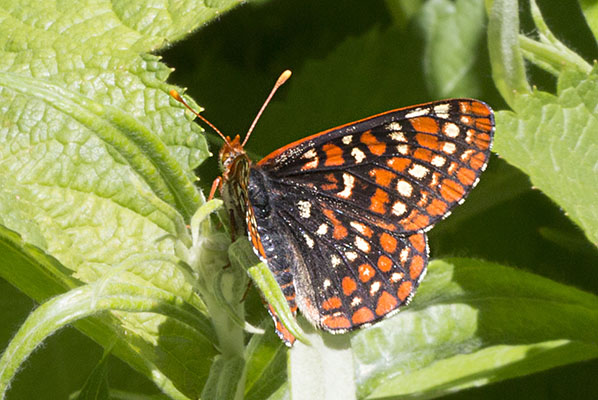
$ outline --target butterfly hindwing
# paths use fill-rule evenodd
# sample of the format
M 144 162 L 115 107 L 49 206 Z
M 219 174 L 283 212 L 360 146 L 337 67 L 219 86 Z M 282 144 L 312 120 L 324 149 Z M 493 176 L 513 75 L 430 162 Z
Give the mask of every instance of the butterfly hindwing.
M 252 170 L 248 192 L 250 201 L 257 201 L 252 206 L 261 210 L 254 215 L 256 230 L 253 237 L 258 237 L 263 246 L 265 259 L 284 290 L 288 287 L 288 274 L 293 277 L 293 287 L 297 294 L 287 298 L 293 312 L 298 305 L 303 314 L 317 326 L 335 333 L 343 332 L 379 320 L 408 302 L 424 275 L 427 262 L 427 247 L 425 233 L 418 233 L 407 236 L 398 235 L 383 228 L 374 222 L 362 222 L 353 220 L 348 216 L 344 205 L 321 201 L 309 191 L 289 191 L 287 187 L 268 180 L 263 172 Z M 257 204 L 265 198 L 269 205 L 267 209 Z

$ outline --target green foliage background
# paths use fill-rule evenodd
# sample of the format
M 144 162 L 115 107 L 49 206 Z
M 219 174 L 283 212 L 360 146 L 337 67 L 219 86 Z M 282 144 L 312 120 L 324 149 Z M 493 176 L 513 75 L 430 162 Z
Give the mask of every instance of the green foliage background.
M 207 189 L 218 172 L 200 131 L 167 95 L 171 84 L 189 88 L 186 93 L 205 109 L 204 114 L 226 134 L 244 133 L 278 74 L 288 67 L 294 74 L 266 111 L 247 146 L 254 159 L 308 134 L 390 109 L 446 97 L 468 96 L 483 99 L 497 111 L 496 153 L 476 190 L 452 216 L 429 232 L 432 262 L 429 275 L 409 309 L 373 328 L 355 333 L 350 339 L 357 398 L 592 398 L 598 391 L 598 298 L 598 170 L 598 73 L 592 63 L 598 56 L 598 1 L 537 1 L 548 28 L 543 27 L 527 1 L 483 0 L 257 1 L 243 3 L 213 0 L 200 3 L 81 2 L 80 8 L 49 2 L 45 11 L 12 1 L 0 2 L 0 139 L 1 305 L 0 345 L 4 350 L 33 309 L 32 348 L 65 323 L 75 323 L 45 340 L 16 374 L 6 398 L 60 399 L 82 389 L 80 398 L 165 398 L 156 385 L 173 398 L 235 398 L 228 387 L 240 377 L 243 364 L 234 357 L 242 353 L 247 361 L 245 398 L 286 398 L 290 389 L 285 366 L 298 364 L 277 340 L 255 289 L 242 306 L 233 298 L 245 289 L 245 273 L 220 276 L 228 244 L 217 225 L 203 224 L 200 231 L 209 242 L 195 242 L 184 226 L 204 199 L 193 185 Z M 223 291 L 235 317 L 265 328 L 266 335 L 254 335 L 242 350 L 225 347 L 220 324 L 208 311 L 222 306 L 207 287 L 206 274 L 230 283 Z M 181 247 L 201 249 L 198 270 Z M 7 364 L 0 362 L 0 386 L 8 383 Z M 221 141 L 208 131 L 210 150 L 215 154 Z M 250 263 L 233 251 L 233 265 Z M 516 37 L 518 31 L 532 39 L 545 38 L 532 43 Z M 74 297 L 68 302 L 57 296 L 67 291 Z M 91 318 L 77 320 L 77 312 Z

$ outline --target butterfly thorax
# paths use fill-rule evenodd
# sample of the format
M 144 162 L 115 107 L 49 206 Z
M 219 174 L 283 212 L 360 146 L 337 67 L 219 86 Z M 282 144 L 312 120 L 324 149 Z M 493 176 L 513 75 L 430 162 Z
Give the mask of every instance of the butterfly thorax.
M 247 231 L 246 217 L 247 207 L 247 185 L 249 174 L 250 161 L 240 142 L 240 138 L 238 135 L 233 139 L 227 138 L 226 142 L 220 151 L 219 158 L 222 171 L 222 185 L 220 189 L 221 195 L 230 218 L 231 234 L 235 238 L 246 235 Z

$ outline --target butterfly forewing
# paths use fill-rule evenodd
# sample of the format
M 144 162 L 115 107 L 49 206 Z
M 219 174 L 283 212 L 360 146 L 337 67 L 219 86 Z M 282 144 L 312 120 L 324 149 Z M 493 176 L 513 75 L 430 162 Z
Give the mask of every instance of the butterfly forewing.
M 413 233 L 430 227 L 461 202 L 476 183 L 489 158 L 494 123 L 491 109 L 483 103 L 475 100 L 462 99 L 436 102 L 389 112 L 318 134 L 286 146 L 260 161 L 259 165 L 270 173 L 270 178 L 290 187 L 301 187 L 325 198 L 335 199 L 348 206 L 354 217 L 391 221 L 395 232 L 401 234 Z

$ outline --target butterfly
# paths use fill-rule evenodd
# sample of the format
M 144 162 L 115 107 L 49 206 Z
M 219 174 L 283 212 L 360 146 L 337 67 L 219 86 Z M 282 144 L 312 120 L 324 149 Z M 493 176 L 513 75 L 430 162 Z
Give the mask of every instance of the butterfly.
M 278 80 L 242 142 L 238 135 L 232 139 L 223 135 L 207 120 L 195 113 L 219 133 L 225 142 L 219 155 L 223 175 L 214 182 L 210 197 L 218 187 L 230 216 L 233 235 L 248 235 L 257 255 L 273 273 L 294 315 L 299 310 L 315 326 L 331 333 L 342 333 L 373 324 L 395 313 L 411 300 L 425 274 L 428 261 L 428 248 L 426 232 L 461 203 L 477 183 L 489 160 L 494 130 L 494 113 L 486 103 L 472 99 L 450 99 L 392 110 L 303 138 L 274 151 L 254 164 L 243 149 L 257 120 L 276 90 L 291 74 L 286 70 Z M 278 335 L 289 347 L 296 339 L 280 322 L 274 310 L 270 307 Z M 170 94 L 185 104 L 178 94 Z

